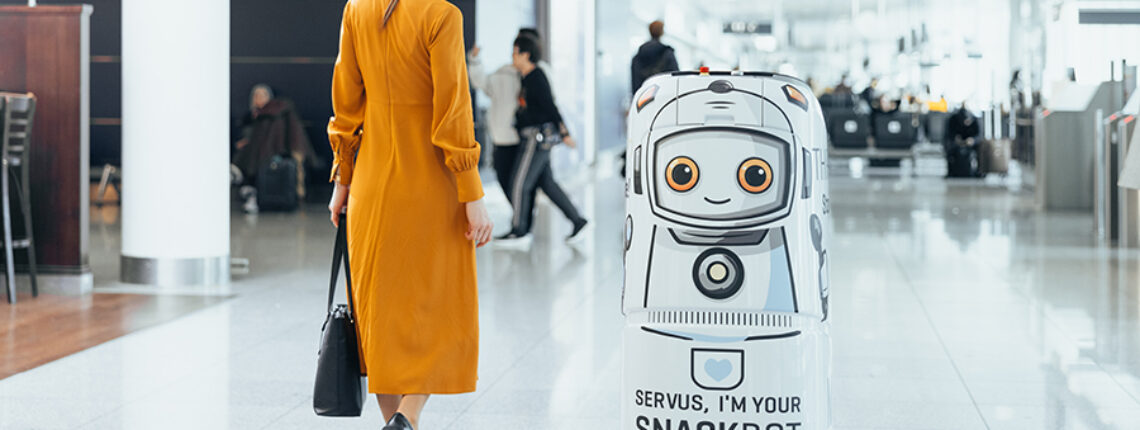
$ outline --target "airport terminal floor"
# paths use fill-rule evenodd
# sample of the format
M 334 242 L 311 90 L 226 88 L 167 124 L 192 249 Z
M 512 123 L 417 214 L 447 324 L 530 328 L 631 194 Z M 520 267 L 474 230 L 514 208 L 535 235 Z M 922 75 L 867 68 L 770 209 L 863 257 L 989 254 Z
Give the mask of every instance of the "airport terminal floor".
M 908 178 L 889 172 L 855 178 L 835 168 L 831 188 L 836 233 L 832 274 L 833 410 L 836 429 L 1135 429 L 1140 421 L 1140 253 L 1099 247 L 1091 238 L 1091 217 L 1033 210 L 1033 193 L 1010 190 L 996 181 Z M 333 233 L 323 206 L 313 205 L 296 214 L 232 215 L 233 255 L 251 259 L 250 273 L 236 276 L 230 293 L 180 316 L 0 380 L 0 429 L 379 429 L 379 408 L 370 400 L 361 419 L 318 418 L 312 411 L 311 397 Z M 478 253 L 482 352 L 477 393 L 432 398 L 421 422 L 423 429 L 617 429 L 620 408 L 623 185 L 609 168 L 599 168 L 569 188 L 593 224 L 584 243 L 570 247 L 561 240 L 570 226 L 552 208 L 541 206 L 535 241 L 529 251 L 486 247 Z M 96 275 L 115 280 L 118 233 L 117 208 L 93 210 L 92 245 Z M 493 215 L 501 222 L 510 212 L 501 193 L 489 195 Z M 112 284 L 99 283 L 95 296 L 126 291 Z M 160 298 L 152 310 L 175 306 L 177 295 Z

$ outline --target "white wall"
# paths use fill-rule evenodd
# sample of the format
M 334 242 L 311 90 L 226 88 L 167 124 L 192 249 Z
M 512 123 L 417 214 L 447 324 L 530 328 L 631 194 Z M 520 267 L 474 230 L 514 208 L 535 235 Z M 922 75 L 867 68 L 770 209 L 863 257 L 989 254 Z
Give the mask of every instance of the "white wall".
M 488 73 L 492 72 L 500 67 L 511 63 L 511 55 L 514 41 L 520 28 L 529 27 L 535 27 L 535 15 L 534 0 L 493 0 L 477 3 L 476 11 L 476 37 L 477 45 L 481 47 L 481 57 Z M 478 98 L 480 106 L 489 106 L 489 100 L 481 93 Z
M 553 161 L 556 171 L 572 169 L 581 163 L 591 163 L 596 155 L 597 145 L 596 133 L 595 72 L 596 57 L 595 0 L 579 1 L 563 1 L 551 0 L 549 4 L 550 35 L 542 35 L 549 40 L 550 47 L 551 81 L 564 121 L 581 147 L 576 150 L 560 150 L 555 152 Z

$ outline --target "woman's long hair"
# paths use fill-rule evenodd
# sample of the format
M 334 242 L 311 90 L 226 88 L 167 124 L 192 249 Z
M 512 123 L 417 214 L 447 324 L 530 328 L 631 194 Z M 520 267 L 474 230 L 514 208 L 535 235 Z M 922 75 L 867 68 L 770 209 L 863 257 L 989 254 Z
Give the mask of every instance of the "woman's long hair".
M 382 28 L 386 26 L 397 5 L 399 2 L 399 0 L 391 0 L 390 4 L 386 10 L 383 20 Z

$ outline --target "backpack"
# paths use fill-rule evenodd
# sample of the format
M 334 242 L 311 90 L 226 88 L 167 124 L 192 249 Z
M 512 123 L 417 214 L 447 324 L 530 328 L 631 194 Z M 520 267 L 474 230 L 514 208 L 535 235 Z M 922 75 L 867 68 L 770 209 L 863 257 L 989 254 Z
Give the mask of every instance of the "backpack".
M 668 69 L 670 68 L 669 59 L 673 56 L 674 50 L 673 48 L 667 46 L 653 63 L 640 68 L 639 71 L 638 81 L 643 83 L 651 77 L 664 72 L 673 71 Z

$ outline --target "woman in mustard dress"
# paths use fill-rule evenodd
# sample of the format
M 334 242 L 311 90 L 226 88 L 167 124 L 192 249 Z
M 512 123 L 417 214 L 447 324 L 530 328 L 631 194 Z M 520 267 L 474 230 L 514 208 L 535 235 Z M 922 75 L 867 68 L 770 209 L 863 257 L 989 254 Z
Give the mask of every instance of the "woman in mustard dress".
M 475 141 L 460 11 L 445 0 L 349 0 L 344 11 L 340 48 L 333 79 L 332 96 L 335 115 L 327 128 L 335 156 L 334 173 L 336 188 L 329 206 L 334 224 L 347 205 L 348 237 L 362 366 L 368 377 L 368 391 L 376 394 L 389 430 L 414 429 L 428 395 L 473 392 L 477 386 L 478 324 L 475 248 L 490 241 L 492 225 L 482 200 L 483 190 L 478 170 L 479 144 Z

